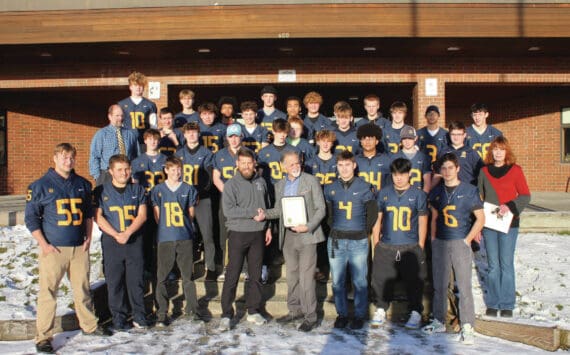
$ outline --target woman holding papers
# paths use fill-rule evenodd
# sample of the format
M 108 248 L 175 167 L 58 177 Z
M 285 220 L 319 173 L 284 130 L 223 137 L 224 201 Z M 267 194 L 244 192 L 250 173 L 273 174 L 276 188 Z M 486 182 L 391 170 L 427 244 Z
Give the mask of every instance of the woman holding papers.
M 499 136 L 490 143 L 489 152 L 485 158 L 485 165 L 479 174 L 478 187 L 482 198 L 486 205 L 494 207 L 490 209 L 486 208 L 486 222 L 483 235 L 487 255 L 488 265 L 486 315 L 491 316 L 512 317 L 515 301 L 515 288 L 514 255 L 519 226 L 519 216 L 530 201 L 530 192 L 521 167 L 517 164 L 511 148 L 506 138 Z M 512 218 L 507 232 L 497 231 L 501 227 L 494 226 L 490 229 L 492 222 L 499 226 L 502 219 L 508 220 Z

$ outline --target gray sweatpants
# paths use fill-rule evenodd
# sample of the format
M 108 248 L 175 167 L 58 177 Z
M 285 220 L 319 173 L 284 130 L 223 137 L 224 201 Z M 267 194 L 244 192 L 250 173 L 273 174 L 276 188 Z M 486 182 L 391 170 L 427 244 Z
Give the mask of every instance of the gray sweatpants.
M 474 303 L 472 291 L 472 252 L 471 247 L 466 244 L 463 239 L 449 240 L 435 239 L 432 243 L 432 265 L 434 294 L 433 301 L 433 312 L 434 318 L 445 324 L 445 319 L 447 311 L 447 291 L 451 269 L 453 268 L 459 292 L 459 312 L 461 325 L 468 324 L 474 325 L 475 318 L 474 309 Z

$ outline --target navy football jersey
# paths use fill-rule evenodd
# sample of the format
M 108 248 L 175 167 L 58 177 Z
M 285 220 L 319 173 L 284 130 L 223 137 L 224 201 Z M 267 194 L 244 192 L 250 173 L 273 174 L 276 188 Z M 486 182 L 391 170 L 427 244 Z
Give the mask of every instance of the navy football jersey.
M 94 206 L 102 210 L 102 215 L 107 221 L 116 231 L 121 232 L 125 231 L 133 222 L 138 215 L 139 207 L 146 204 L 147 200 L 144 188 L 138 184 L 127 184 L 124 191 L 120 194 L 110 181 L 97 187 L 94 191 Z M 142 228 L 133 233 L 133 236 L 142 234 Z M 129 243 L 134 241 L 134 237 L 130 237 Z
M 25 224 L 29 231 L 41 230 L 46 240 L 54 246 L 81 246 L 86 238 L 85 220 L 93 217 L 91 198 L 91 183 L 73 172 L 66 180 L 51 167 L 44 176 L 34 182 L 28 187 L 26 200 L 25 215 Z
M 397 129 L 392 127 L 391 123 L 385 127 L 383 131 L 383 144 L 386 152 L 390 154 L 394 154 L 398 152 L 400 148 L 400 144 L 401 140 L 400 135 L 402 129 L 409 125 L 405 125 L 402 127 Z
M 362 179 L 358 177 L 354 177 L 353 181 L 346 188 L 339 178 L 331 184 L 325 186 L 324 193 L 326 201 L 332 204 L 332 228 L 339 231 L 364 232 L 367 230 L 366 219 L 366 206 L 367 202 L 375 199 L 373 187 Z
M 469 126 L 466 130 L 467 137 L 466 138 L 466 145 L 470 147 L 477 152 L 482 159 L 484 159 L 488 153 L 488 150 L 491 142 L 497 137 L 502 136 L 502 132 L 494 127 L 490 125 L 488 125 L 484 132 L 480 134 L 472 127 L 474 126 Z
M 315 119 L 311 119 L 307 114 L 304 119 L 304 134 L 306 139 L 311 143 L 314 139 L 315 133 L 325 129 L 328 130 L 333 131 L 335 128 L 333 124 L 329 118 L 321 114 Z
M 373 123 L 379 127 L 380 127 L 383 132 L 385 127 L 391 124 L 391 121 L 387 119 L 382 116 L 379 117 L 373 121 Z M 372 122 L 371 120 L 366 117 L 361 118 L 358 122 L 355 122 L 355 127 L 357 128 L 361 126 Z
M 306 162 L 308 160 L 312 159 L 316 154 L 316 150 L 314 146 L 309 143 L 306 139 L 302 138 L 301 138 L 299 142 L 295 145 L 294 146 L 301 152 L 302 156 L 302 162 Z M 287 141 L 291 144 L 292 144 L 289 140 Z
M 414 187 L 410 187 L 401 194 L 392 186 L 381 189 L 377 196 L 378 211 L 382 213 L 382 243 L 395 245 L 412 244 L 418 243 L 419 239 L 419 229 L 418 224 L 419 216 L 427 215 L 427 196 L 425 192 Z
M 422 152 L 418 151 L 411 157 L 407 156 L 401 149 L 398 153 L 391 155 L 392 162 L 393 161 L 398 158 L 404 158 L 409 160 L 412 164 L 412 168 L 410 172 L 410 184 L 414 187 L 419 189 L 423 189 L 424 185 L 423 178 L 424 174 L 431 173 L 431 161 L 429 157 Z
M 439 172 L 441 164 L 440 159 L 443 155 L 450 152 L 455 154 L 458 157 L 460 168 L 458 175 L 460 181 L 468 183 L 476 186 L 480 170 L 483 166 L 483 162 L 478 153 L 466 145 L 458 149 L 453 148 L 452 146 L 449 146 L 443 150 L 442 149 L 441 155 L 434 165 L 434 172 Z
M 391 175 L 390 170 L 391 158 L 386 154 L 380 153 L 371 158 L 364 157 L 362 154 L 355 157 L 357 165 L 357 175 L 373 186 L 377 190 L 378 190 L 391 185 Z
M 273 188 L 276 183 L 283 178 L 283 174 L 280 163 L 282 152 L 287 151 L 293 151 L 300 153 L 298 149 L 288 144 L 286 144 L 278 149 L 273 143 L 260 150 L 258 157 L 258 164 L 262 171 L 262 176 L 266 182 L 273 197 Z
M 198 198 L 196 189 L 192 186 L 182 182 L 173 192 L 165 182 L 156 186 L 151 193 L 151 201 L 153 207 L 159 207 L 159 217 L 157 233 L 157 238 L 158 242 L 175 241 L 193 239 L 195 231 L 192 228 L 192 224 L 189 213 L 189 208 L 195 206 Z
M 429 201 L 431 206 L 438 211 L 436 237 L 439 239 L 449 240 L 454 239 L 462 239 L 466 237 L 472 227 L 471 216 L 472 212 L 483 208 L 483 202 L 482 202 L 477 188 L 469 183 L 462 182 L 450 191 L 443 183 L 436 186 L 429 194 Z
M 449 144 L 449 138 L 448 136 L 449 132 L 443 128 L 440 127 L 436 134 L 433 136 L 430 134 L 426 126 L 416 131 L 418 138 L 417 144 L 420 149 L 423 153 L 427 155 L 431 158 L 431 162 L 434 163 L 442 150 L 446 148 Z
M 182 131 L 178 129 L 174 129 L 174 132 L 179 143 L 179 145 L 175 145 L 173 141 L 169 137 L 165 136 L 160 139 L 158 146 L 158 150 L 163 154 L 167 156 L 173 155 L 180 147 L 184 146 L 186 141 L 184 135 Z
M 231 154 L 229 147 L 221 150 L 214 154 L 214 158 L 213 165 L 214 169 L 220 172 L 221 178 L 224 183 L 225 183 L 234 176 L 237 170 L 236 163 L 237 159 L 236 155 Z
M 191 151 L 187 146 L 185 146 L 177 151 L 174 155 L 181 159 L 183 165 L 182 170 L 182 180 L 186 183 L 193 186 L 198 190 L 199 196 L 203 198 L 209 196 L 209 192 L 211 188 L 212 182 L 211 171 L 213 167 L 213 153 L 204 147 L 203 146 L 199 146 Z
M 329 160 L 324 160 L 315 155 L 313 158 L 305 162 L 305 171 L 310 174 L 314 175 L 319 181 L 321 185 L 329 185 L 337 179 L 336 159 L 333 155 Z
M 143 98 L 137 105 L 129 97 L 118 102 L 118 104 L 121 108 L 123 112 L 123 126 L 128 129 L 134 129 L 138 130 L 139 138 L 139 143 L 143 143 L 143 134 L 146 129 L 150 128 L 150 114 L 157 114 L 157 107 L 153 102 L 145 98 Z
M 199 123 L 200 131 L 200 135 L 201 145 L 207 148 L 214 153 L 223 148 L 226 132 L 227 126 L 221 123 L 216 122 L 211 126 L 205 125 L 200 119 Z
M 150 156 L 145 153 L 138 156 L 131 164 L 132 172 L 132 176 L 138 183 L 144 187 L 147 192 L 151 190 L 154 186 L 159 184 L 165 180 L 166 176 L 164 172 L 164 167 L 167 157 L 166 155 L 160 153 L 154 156 Z
M 184 124 L 192 122 L 199 122 L 199 113 L 196 111 L 191 114 L 186 114 L 182 112 L 177 113 L 174 118 L 174 126 L 175 128 L 179 128 L 183 126 Z
M 260 151 L 262 147 L 262 143 L 267 142 L 268 136 L 268 130 L 260 125 L 257 125 L 255 129 L 250 133 L 245 126 L 242 125 L 242 145 L 252 150 L 256 153 Z
M 258 110 L 257 115 L 257 121 L 260 122 L 260 125 L 265 128 L 268 132 L 273 132 L 272 129 L 272 125 L 274 120 L 281 118 L 286 120 L 287 119 L 287 115 L 283 112 L 277 109 L 276 109 L 269 115 L 267 115 L 263 109 L 263 108 Z
M 334 144 L 334 154 L 337 154 L 345 150 L 351 151 L 354 155 L 358 155 L 360 152 L 360 142 L 357 137 L 356 131 L 354 128 L 350 128 L 347 132 L 343 132 L 338 129 L 335 129 L 334 132 L 336 136 L 336 140 Z

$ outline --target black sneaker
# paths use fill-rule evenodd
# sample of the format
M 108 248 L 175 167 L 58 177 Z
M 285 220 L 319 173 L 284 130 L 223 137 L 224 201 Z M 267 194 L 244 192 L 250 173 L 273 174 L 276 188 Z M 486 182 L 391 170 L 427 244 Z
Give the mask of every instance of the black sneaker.
M 303 314 L 299 314 L 289 313 L 287 315 L 277 318 L 276 321 L 277 323 L 284 324 L 290 323 L 303 318 Z
M 132 329 L 133 327 L 130 323 L 126 322 L 125 323 L 121 323 L 113 325 L 113 330 L 117 332 L 126 332 Z
M 512 318 L 513 316 L 513 311 L 511 310 L 501 310 L 500 312 L 500 316 L 506 318 Z
M 142 319 L 141 320 L 135 321 L 132 322 L 134 328 L 142 330 L 150 328 L 146 320 Z
M 114 334 L 113 333 L 109 328 L 98 325 L 96 329 L 92 332 L 88 333 L 82 330 L 82 333 L 87 336 L 111 336 Z
M 47 353 L 51 354 L 55 353 L 54 349 L 52 346 L 50 341 L 48 340 L 43 340 L 37 343 L 36 344 L 36 349 L 38 353 Z
M 170 324 L 170 320 L 166 317 L 162 318 L 158 318 L 158 319 L 155 324 L 155 327 L 158 328 L 165 328 L 169 326 Z
M 335 321 L 334 324 L 334 328 L 335 328 L 339 329 L 346 328 L 349 322 L 348 318 L 343 316 L 338 316 Z
M 498 310 L 496 309 L 491 308 L 487 308 L 485 314 L 487 316 L 493 317 L 497 317 L 498 313 Z
M 299 331 L 308 332 L 315 328 L 317 325 L 317 321 L 311 322 L 307 320 L 304 320 L 303 322 L 298 328 Z
M 204 318 L 198 313 L 190 312 L 188 313 L 187 313 L 181 318 L 183 319 L 194 323 L 199 322 L 204 322 Z
M 350 325 L 350 328 L 354 330 L 358 330 L 363 328 L 365 322 L 363 319 L 359 318 L 354 318 Z

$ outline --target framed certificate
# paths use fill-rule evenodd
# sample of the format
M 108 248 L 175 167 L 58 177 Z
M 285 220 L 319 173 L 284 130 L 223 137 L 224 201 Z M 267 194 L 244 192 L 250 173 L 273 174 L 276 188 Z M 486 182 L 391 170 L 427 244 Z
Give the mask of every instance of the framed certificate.
M 294 227 L 300 225 L 307 225 L 307 216 L 305 202 L 304 197 L 300 196 L 293 196 L 291 197 L 283 197 L 281 200 L 281 205 L 283 217 L 284 218 L 283 225 L 287 228 Z
M 484 202 L 485 226 L 487 228 L 495 230 L 503 233 L 507 233 L 510 227 L 514 215 L 509 210 L 505 215 L 501 216 L 498 214 L 499 206 L 488 202 Z

